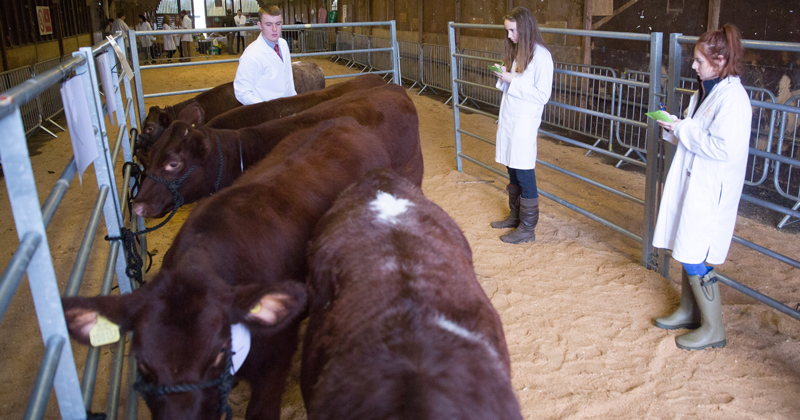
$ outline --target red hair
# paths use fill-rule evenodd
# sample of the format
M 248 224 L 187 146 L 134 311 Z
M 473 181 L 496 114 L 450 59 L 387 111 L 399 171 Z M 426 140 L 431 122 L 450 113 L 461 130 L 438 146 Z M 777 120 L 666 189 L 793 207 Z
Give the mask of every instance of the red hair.
M 741 34 L 738 28 L 732 24 L 725 24 L 720 30 L 708 31 L 701 35 L 695 46 L 712 64 L 716 63 L 720 56 L 726 60 L 725 64 L 720 70 L 720 78 L 724 78 L 728 76 L 739 76 L 741 72 L 741 65 L 744 53 L 742 42 Z

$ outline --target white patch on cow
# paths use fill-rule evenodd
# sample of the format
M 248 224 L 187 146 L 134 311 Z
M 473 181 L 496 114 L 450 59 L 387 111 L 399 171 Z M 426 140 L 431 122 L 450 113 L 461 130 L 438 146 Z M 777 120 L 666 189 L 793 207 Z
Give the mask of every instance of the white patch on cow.
M 395 258 L 393 257 L 389 257 L 384 261 L 383 266 L 383 271 L 388 272 L 392 272 L 396 271 L 400 268 L 399 267 Z
M 251 344 L 251 336 L 248 328 L 244 324 L 239 323 L 231 325 L 231 349 L 233 353 L 232 360 L 231 375 L 235 374 L 242 365 L 246 358 L 249 352 Z
M 378 213 L 377 219 L 382 222 L 390 224 L 394 224 L 399 223 L 398 216 L 406 212 L 409 207 L 413 206 L 413 203 L 406 199 L 398 198 L 386 192 L 379 191 L 375 199 L 370 204 L 370 208 Z
M 449 320 L 442 315 L 438 315 L 434 319 L 436 325 L 445 330 L 468 341 L 483 345 L 493 357 L 498 358 L 498 355 L 496 351 L 486 340 L 480 333 L 472 332 L 457 324 Z

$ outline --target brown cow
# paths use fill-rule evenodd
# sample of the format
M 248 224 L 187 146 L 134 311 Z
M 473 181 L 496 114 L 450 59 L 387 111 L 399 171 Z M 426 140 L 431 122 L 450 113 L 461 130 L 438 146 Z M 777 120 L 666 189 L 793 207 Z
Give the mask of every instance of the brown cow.
M 193 98 L 165 108 L 154 106 L 150 108 L 137 141 L 135 153 L 141 163 L 147 166 L 147 155 L 151 147 L 158 139 L 171 122 L 179 118 L 182 111 L 191 105 L 197 105 L 203 110 L 204 116 L 208 121 L 225 112 L 243 105 L 235 97 L 233 87 L 233 81 L 216 87 L 200 94 Z M 294 62 L 292 66 L 297 94 L 320 90 L 325 87 L 325 81 L 323 71 L 317 64 L 308 62 Z
M 294 115 L 275 120 L 253 127 L 248 127 L 237 130 L 223 130 L 211 128 L 212 124 L 193 128 L 181 121 L 174 122 L 152 149 L 150 156 L 151 165 L 136 197 L 133 202 L 133 211 L 138 215 L 149 218 L 162 217 L 174 208 L 176 196 L 165 182 L 174 182 L 186 176 L 175 190 L 185 203 L 190 203 L 230 185 L 246 169 L 263 158 L 283 139 L 297 130 L 315 125 L 321 121 L 340 116 L 352 116 L 361 123 L 388 129 L 392 124 L 391 115 L 402 114 L 404 109 L 414 108 L 403 87 L 382 83 L 379 87 L 351 92 Z
M 84 343 L 99 314 L 120 326 L 121 331 L 134 331 L 131 351 L 138 361 L 142 379 L 137 383 L 155 419 L 219 419 L 227 394 L 230 381 L 226 374 L 232 346 L 238 348 L 230 332 L 235 324 L 244 324 L 251 334 L 250 352 L 234 377 L 250 382 L 251 394 L 246 419 L 279 419 L 281 395 L 296 345 L 299 324 L 305 310 L 304 278 L 307 273 L 306 247 L 315 223 L 330 208 L 339 193 L 373 169 L 387 167 L 399 172 L 419 186 L 423 170 L 416 111 L 411 103 L 386 118 L 392 121 L 388 126 L 362 126 L 353 117 L 341 117 L 295 133 L 278 145 L 272 153 L 230 187 L 199 203 L 188 217 L 165 256 L 160 272 L 141 289 L 122 296 L 62 299 L 71 335 Z
M 522 418 L 510 379 L 510 360 L 500 318 L 475 276 L 470 246 L 456 223 L 440 208 L 425 198 L 419 188 L 389 170 L 376 170 L 343 192 L 329 211 L 318 223 L 310 247 L 308 287 L 309 321 L 304 341 L 301 370 L 301 385 L 309 420 L 457 419 L 466 420 L 513 420 Z

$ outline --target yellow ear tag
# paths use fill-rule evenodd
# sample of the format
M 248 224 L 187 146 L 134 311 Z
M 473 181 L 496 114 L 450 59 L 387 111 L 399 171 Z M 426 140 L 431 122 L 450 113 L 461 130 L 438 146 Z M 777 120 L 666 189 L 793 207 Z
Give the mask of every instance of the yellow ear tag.
M 98 314 L 96 324 L 91 329 L 89 334 L 90 336 L 90 342 L 92 346 L 97 347 L 117 342 L 120 340 L 120 333 L 118 325 L 110 321 L 106 318 Z
M 260 303 L 255 303 L 257 304 L 250 309 L 250 313 L 255 314 L 256 314 L 261 310 L 261 306 Z

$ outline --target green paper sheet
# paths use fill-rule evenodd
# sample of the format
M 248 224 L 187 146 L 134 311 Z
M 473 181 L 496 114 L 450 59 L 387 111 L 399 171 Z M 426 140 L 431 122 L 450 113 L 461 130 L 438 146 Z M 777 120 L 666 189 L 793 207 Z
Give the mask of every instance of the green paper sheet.
M 501 72 L 501 68 L 493 65 L 488 65 L 488 68 L 493 71 L 496 72 Z M 505 63 L 501 63 L 501 67 L 503 64 Z
M 659 111 L 650 112 L 645 114 L 648 117 L 655 120 L 660 121 L 669 122 L 673 122 L 672 118 L 670 116 L 667 112 L 659 110 Z

